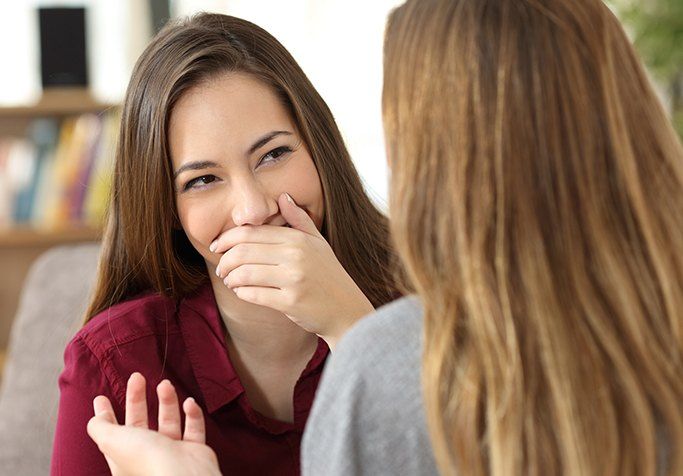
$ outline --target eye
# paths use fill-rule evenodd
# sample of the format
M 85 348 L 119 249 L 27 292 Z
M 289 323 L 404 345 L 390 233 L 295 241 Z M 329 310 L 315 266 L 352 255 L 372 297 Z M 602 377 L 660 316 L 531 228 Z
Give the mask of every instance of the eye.
M 183 187 L 183 191 L 186 191 L 190 189 L 194 189 L 201 188 L 206 185 L 215 181 L 218 177 L 208 174 L 210 175 L 204 175 L 193 179 L 187 182 Z
M 284 159 L 293 150 L 287 146 L 282 146 L 274 149 L 266 154 L 262 157 L 257 165 L 258 168 L 262 165 L 274 164 Z

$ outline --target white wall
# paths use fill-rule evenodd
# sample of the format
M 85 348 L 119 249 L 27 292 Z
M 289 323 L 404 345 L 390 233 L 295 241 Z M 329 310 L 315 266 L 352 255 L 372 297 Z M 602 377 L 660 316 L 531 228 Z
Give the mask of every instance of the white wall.
M 37 8 L 47 6 L 86 6 L 88 70 L 91 87 L 94 95 L 102 101 L 115 102 L 121 101 L 135 60 L 149 39 L 150 33 L 147 6 L 147 2 L 139 0 L 2 0 L 0 4 L 0 58 L 5 74 L 0 75 L 0 106 L 29 104 L 38 100 L 41 94 L 38 19 Z
M 380 110 L 383 31 L 388 12 L 403 0 L 173 0 L 172 15 L 185 15 L 204 10 L 231 14 L 254 22 L 272 33 L 295 57 L 332 110 L 369 193 L 380 206 L 385 208 L 387 195 L 387 175 Z M 118 102 L 122 100 L 133 64 L 149 39 L 149 21 L 146 0 L 0 0 L 0 59 L 6 73 L 0 76 L 0 105 L 26 104 L 38 100 L 40 93 L 38 23 L 36 10 L 38 6 L 86 6 L 88 18 L 88 53 L 90 81 L 94 95 L 103 101 Z
M 382 48 L 384 29 L 387 16 L 391 9 L 400 4 L 403 0 L 290 0 L 286 1 L 268 0 L 173 0 L 172 7 L 173 15 L 185 15 L 204 10 L 226 13 L 250 20 L 273 34 L 293 55 L 331 108 L 368 192 L 381 207 L 386 209 L 388 172 L 386 166 L 381 120 Z

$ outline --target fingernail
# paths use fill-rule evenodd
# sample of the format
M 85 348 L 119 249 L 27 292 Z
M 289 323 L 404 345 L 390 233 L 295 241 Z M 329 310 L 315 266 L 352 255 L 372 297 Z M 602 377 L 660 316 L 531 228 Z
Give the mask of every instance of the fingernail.
M 220 277 L 220 269 L 221 268 L 217 267 L 215 272 L 217 277 Z
M 223 280 L 224 285 L 226 285 L 227 287 L 228 283 L 228 277 L 226 276 Z
M 286 192 L 285 193 L 286 197 L 289 202 L 293 204 L 294 202 L 291 196 Z
M 215 242 L 212 242 L 209 248 L 209 250 L 214 253 L 217 247 L 217 241 L 213 241 Z

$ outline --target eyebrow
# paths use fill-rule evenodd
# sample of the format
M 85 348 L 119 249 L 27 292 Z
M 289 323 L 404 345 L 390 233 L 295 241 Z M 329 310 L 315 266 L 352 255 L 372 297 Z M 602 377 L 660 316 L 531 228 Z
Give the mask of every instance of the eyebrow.
M 214 161 L 193 161 L 183 165 L 176 170 L 174 174 L 174 180 L 182 173 L 189 170 L 198 170 L 210 168 L 217 168 L 221 166 Z M 283 131 L 272 131 L 259 138 L 247 151 L 246 155 L 250 155 L 278 136 L 283 135 L 294 135 L 288 131 Z
M 284 131 L 280 130 L 281 131 L 272 131 L 266 134 L 257 140 L 248 150 L 247 155 L 250 155 L 276 137 L 280 135 L 292 135 L 292 133 L 288 131 Z
M 190 162 L 183 165 L 174 173 L 174 180 L 183 172 L 190 170 L 198 170 L 210 168 L 219 167 L 218 163 L 211 161 L 193 161 L 195 162 Z

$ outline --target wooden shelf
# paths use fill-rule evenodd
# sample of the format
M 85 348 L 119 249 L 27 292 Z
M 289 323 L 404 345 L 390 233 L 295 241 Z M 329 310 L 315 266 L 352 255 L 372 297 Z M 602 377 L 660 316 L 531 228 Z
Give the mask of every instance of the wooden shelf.
M 0 107 L 0 119 L 49 117 L 73 115 L 85 113 L 99 113 L 118 106 L 111 104 L 104 104 L 94 99 L 88 90 L 80 88 L 52 88 L 44 91 L 42 96 L 38 103 L 29 106 L 13 107 Z
M 45 230 L 21 227 L 3 230 L 0 230 L 0 249 L 5 248 L 14 248 L 41 247 L 62 244 L 94 241 L 101 240 L 102 230 L 86 227 L 79 227 L 50 230 Z

